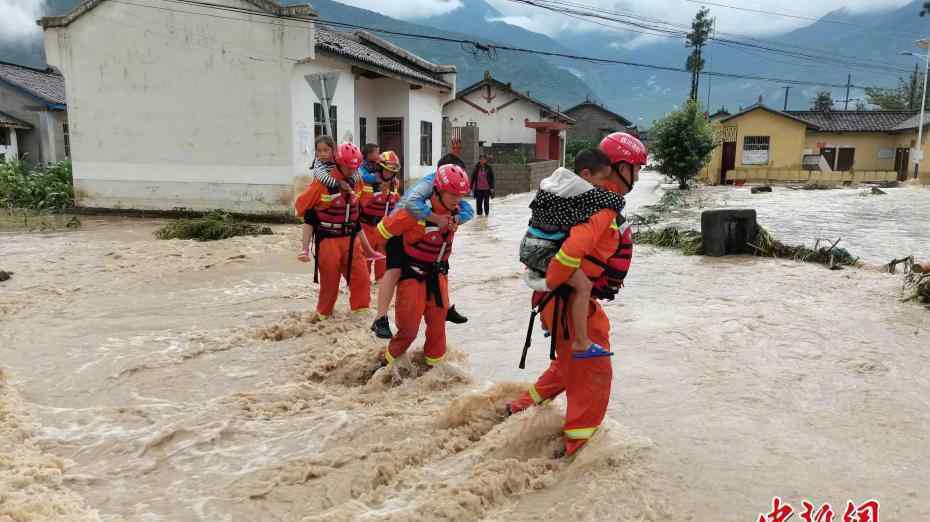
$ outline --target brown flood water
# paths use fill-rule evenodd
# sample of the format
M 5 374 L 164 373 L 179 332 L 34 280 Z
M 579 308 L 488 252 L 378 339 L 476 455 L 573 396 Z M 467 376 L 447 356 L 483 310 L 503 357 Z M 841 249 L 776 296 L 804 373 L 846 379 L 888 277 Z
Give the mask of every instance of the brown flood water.
M 276 235 L 208 243 L 151 240 L 156 221 L 90 220 L 79 233 L 0 236 L 0 268 L 16 273 L 0 290 L 0 421 L 0 521 L 81 520 L 129 521 L 536 520 L 756 521 L 777 494 L 798 509 L 802 498 L 843 507 L 848 500 L 880 499 L 884 520 L 930 520 L 930 369 L 930 312 L 898 301 L 901 278 L 864 270 L 829 271 L 817 266 L 750 258 L 690 258 L 660 249 L 638 247 L 626 289 L 607 309 L 613 323 L 615 379 L 608 422 L 591 443 L 573 462 L 551 458 L 559 442 L 562 402 L 504 420 L 500 408 L 547 365 L 547 345 L 538 331 L 527 371 L 516 369 L 528 317 L 528 292 L 520 282 L 516 248 L 528 215 L 528 195 L 492 201 L 492 217 L 467 226 L 457 239 L 452 272 L 452 299 L 471 322 L 449 328 L 452 359 L 445 367 L 396 384 L 383 372 L 371 377 L 384 346 L 366 330 L 371 318 L 342 316 L 321 325 L 307 321 L 317 293 L 307 266 L 296 262 L 299 227 L 277 227 Z M 657 178 L 647 177 L 630 199 L 631 209 L 656 201 Z

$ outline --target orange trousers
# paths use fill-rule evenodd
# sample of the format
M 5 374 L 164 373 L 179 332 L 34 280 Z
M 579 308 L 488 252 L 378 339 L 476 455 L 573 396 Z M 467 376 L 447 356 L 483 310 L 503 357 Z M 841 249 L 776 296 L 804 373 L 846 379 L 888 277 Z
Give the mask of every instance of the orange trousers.
M 386 358 L 389 364 L 395 358 L 404 354 L 417 337 L 422 319 L 426 321 L 426 335 L 424 349 L 428 365 L 435 365 L 442 361 L 446 351 L 446 317 L 448 309 L 448 284 L 446 275 L 439 275 L 439 291 L 443 303 L 439 306 L 433 297 L 427 295 L 427 283 L 411 279 L 402 280 L 398 285 L 395 303 L 395 321 L 397 332 L 389 344 L 386 353 Z
M 317 310 L 318 314 L 326 318 L 332 315 L 338 298 L 340 282 L 340 278 L 346 278 L 351 270 L 351 280 L 349 285 L 350 301 L 350 307 L 352 311 L 362 310 L 368 308 L 371 300 L 370 285 L 365 257 L 361 250 L 360 238 L 355 237 L 352 267 L 348 267 L 350 237 L 326 238 L 320 243 L 318 255 L 320 289 Z
M 603 421 L 610 398 L 612 379 L 611 358 L 607 357 L 580 360 L 572 358 L 572 339 L 574 335 L 574 327 L 568 320 L 569 339 L 565 340 L 560 326 L 556 343 L 557 358 L 529 389 L 511 404 L 511 411 L 515 413 L 556 398 L 561 392 L 566 392 L 567 410 L 563 430 L 567 456 L 571 455 L 583 446 L 594 434 Z M 609 337 L 610 323 L 603 309 L 597 302 L 592 300 L 589 305 L 588 320 L 588 333 L 593 342 L 609 350 Z M 540 315 L 547 330 L 552 331 L 555 300 L 549 302 Z
M 377 230 L 377 226 L 362 224 L 363 230 L 369 243 L 373 249 L 382 254 L 386 254 L 386 241 L 383 237 Z M 372 269 L 372 264 L 374 267 L 375 281 L 380 281 L 386 270 L 386 259 L 373 262 L 369 261 L 367 262 L 369 277 Z

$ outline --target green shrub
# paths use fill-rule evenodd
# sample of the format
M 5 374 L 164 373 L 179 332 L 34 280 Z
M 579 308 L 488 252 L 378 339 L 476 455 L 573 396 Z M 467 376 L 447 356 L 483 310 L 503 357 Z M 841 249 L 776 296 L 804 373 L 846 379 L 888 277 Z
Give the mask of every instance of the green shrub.
M 73 206 L 74 195 L 71 163 L 67 161 L 56 163 L 49 166 L 37 166 L 30 168 L 28 164 L 20 161 L 0 162 L 0 205 L 11 209 L 18 208 L 42 211 L 60 211 Z
M 164 240 L 173 239 L 179 239 L 203 241 L 210 241 L 226 239 L 238 236 L 271 235 L 273 233 L 270 227 L 243 222 L 235 220 L 230 214 L 220 211 L 214 211 L 202 217 L 190 219 L 180 219 L 157 230 L 154 234 L 156 238 Z

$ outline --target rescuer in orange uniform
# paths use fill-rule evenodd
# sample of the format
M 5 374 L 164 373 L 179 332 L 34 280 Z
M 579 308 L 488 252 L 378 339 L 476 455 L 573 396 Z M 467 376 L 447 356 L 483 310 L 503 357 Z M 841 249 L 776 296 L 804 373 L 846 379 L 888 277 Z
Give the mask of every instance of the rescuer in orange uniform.
M 380 281 L 386 270 L 386 258 L 384 258 L 386 242 L 377 229 L 377 225 L 396 208 L 400 198 L 397 188 L 397 175 L 401 168 L 400 160 L 394 151 L 385 151 L 379 158 L 379 170 L 371 175 L 376 179 L 371 185 L 372 193 L 362 198 L 361 216 L 362 228 L 369 243 L 374 250 L 380 254 L 378 259 L 374 261 L 375 280 Z M 369 261 L 369 272 L 372 263 Z M 366 182 L 366 190 L 370 187 Z
M 295 201 L 296 214 L 304 216 L 306 225 L 303 241 L 303 250 L 298 259 L 309 261 L 310 229 L 314 238 L 315 280 L 318 274 L 320 285 L 317 313 L 319 319 L 326 319 L 332 315 L 338 295 L 340 278 L 345 278 L 349 287 L 351 311 L 365 311 L 370 305 L 370 282 L 367 269 L 366 254 L 373 253 L 364 235 L 360 233 L 360 195 L 363 190 L 363 183 L 356 171 L 362 160 L 361 150 L 350 142 L 338 145 L 335 156 L 336 167 L 330 174 L 339 184 L 334 187 L 328 186 L 317 177 Z
M 395 311 L 395 322 L 398 330 L 389 344 L 385 354 L 386 363 L 390 364 L 398 357 L 404 354 L 417 336 L 421 321 L 425 318 L 427 329 L 424 349 L 427 363 L 432 366 L 442 361 L 446 351 L 446 316 L 449 308 L 447 274 L 456 226 L 444 229 L 422 220 L 418 220 L 409 210 L 404 208 L 385 218 L 378 226 L 378 230 L 385 241 L 397 236 L 402 236 L 406 258 L 397 292 Z M 440 167 L 435 174 L 434 193 L 430 200 L 432 213 L 454 217 L 458 214 L 460 200 L 469 192 L 470 186 L 467 174 L 460 166 L 450 164 Z
M 603 356 L 590 357 L 572 351 L 574 332 L 567 315 L 569 307 L 564 297 L 558 297 L 558 292 L 535 292 L 533 306 L 542 307 L 540 314 L 545 328 L 552 332 L 557 357 L 529 390 L 508 405 L 508 412 L 515 413 L 553 399 L 564 391 L 567 399 L 567 410 L 563 429 L 566 455 L 572 455 L 592 437 L 604 419 L 609 401 L 612 381 L 612 368 L 610 358 L 610 323 L 602 307 L 593 299 L 589 302 L 588 333 L 591 340 L 605 349 Z M 603 209 L 587 221 L 572 228 L 559 253 L 550 263 L 546 276 L 547 288 L 558 289 L 579 269 L 594 281 L 593 298 L 612 299 L 625 277 L 632 253 L 632 240 L 628 229 L 621 226 L 621 220 L 615 210 Z M 611 174 L 603 188 L 624 195 L 631 191 L 647 158 L 646 147 L 636 138 L 624 133 L 615 133 L 604 138 L 599 147 L 611 160 Z

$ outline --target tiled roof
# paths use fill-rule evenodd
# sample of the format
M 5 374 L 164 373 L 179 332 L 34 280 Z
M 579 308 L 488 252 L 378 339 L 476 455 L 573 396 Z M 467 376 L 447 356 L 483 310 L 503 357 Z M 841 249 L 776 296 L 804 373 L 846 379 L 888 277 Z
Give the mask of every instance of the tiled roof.
M 63 75 L 51 70 L 40 70 L 18 65 L 0 62 L 0 80 L 13 85 L 51 104 L 65 104 L 65 89 Z
M 360 66 L 390 76 L 399 76 L 405 79 L 449 89 L 453 88 L 450 84 L 441 79 L 440 75 L 427 70 L 392 53 L 361 42 L 357 34 L 344 33 L 322 28 L 318 25 L 316 33 L 316 50 L 353 61 L 358 62 Z
M 31 129 L 32 125 L 16 118 L 3 112 L 0 112 L 0 126 L 5 127 L 9 127 L 25 129 Z
M 563 112 L 561 112 L 537 99 L 530 96 L 529 93 L 523 93 L 513 88 L 511 83 L 505 83 L 490 76 L 490 72 L 486 72 L 484 79 L 469 86 L 459 90 L 456 95 L 456 100 L 462 98 L 486 85 L 493 85 L 502 90 L 508 91 L 518 98 L 528 102 L 553 115 L 559 120 L 573 125 L 576 120 Z
M 314 17 L 318 14 L 308 5 L 291 5 L 285 6 L 273 0 L 246 0 L 244 1 L 263 11 L 279 16 L 308 17 Z M 37 23 L 43 28 L 62 27 L 66 27 L 85 14 L 95 8 L 106 0 L 84 0 L 63 16 L 42 17 Z
M 584 107 L 589 106 L 601 111 L 607 114 L 618 121 L 625 126 L 629 127 L 633 125 L 631 121 L 619 114 L 614 112 L 599 104 L 591 101 L 586 101 L 564 111 L 564 113 L 570 115 L 574 112 Z
M 911 113 L 911 116 L 897 125 L 893 130 L 898 131 L 916 130 L 920 124 L 920 112 L 915 113 Z M 923 126 L 926 128 L 930 123 L 930 112 L 924 115 L 924 121 Z
M 914 111 L 834 111 L 826 112 L 804 111 L 789 111 L 785 113 L 809 122 L 820 132 L 894 132 L 900 124 L 914 115 Z
M 815 124 L 791 114 L 780 111 L 769 107 L 761 103 L 756 103 L 733 115 L 725 117 L 719 121 L 725 123 L 731 120 L 736 119 L 748 113 L 759 109 L 794 120 L 800 123 L 807 125 L 811 127 L 818 128 Z

